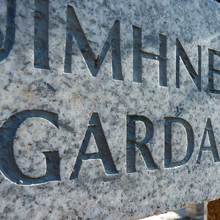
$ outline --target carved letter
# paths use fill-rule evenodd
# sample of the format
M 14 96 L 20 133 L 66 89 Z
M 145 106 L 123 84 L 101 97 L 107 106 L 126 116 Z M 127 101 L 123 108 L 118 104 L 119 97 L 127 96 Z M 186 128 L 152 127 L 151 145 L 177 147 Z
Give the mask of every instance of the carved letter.
M 57 114 L 39 110 L 34 110 L 28 111 L 28 110 L 17 113 L 9 118 L 3 125 L 0 129 L 0 170 L 8 179 L 14 183 L 21 185 L 32 185 L 39 184 L 52 181 L 56 181 L 60 180 L 59 169 L 60 162 L 59 155 L 58 151 L 50 152 L 43 152 L 46 158 L 47 170 L 45 176 L 37 178 L 31 178 L 23 174 L 18 167 L 15 160 L 14 155 L 13 144 L 16 134 L 16 132 L 19 127 L 26 119 L 34 117 L 42 118 L 47 120 L 58 128 L 58 118 Z
M 209 90 L 211 93 L 220 94 L 220 90 L 215 89 L 214 82 L 214 74 L 220 75 L 220 70 L 215 68 L 214 65 L 214 57 L 215 55 L 220 57 L 220 52 L 215 50 L 209 49 L 209 81 L 208 86 Z
M 219 162 L 220 160 L 216 144 L 213 128 L 211 123 L 211 119 L 209 118 L 207 121 L 205 129 L 203 136 L 202 141 L 200 148 L 199 154 L 198 156 L 197 163 L 200 164 L 201 159 L 203 151 L 211 151 L 213 155 L 214 159 L 215 162 Z M 205 142 L 205 140 L 208 133 L 208 135 L 211 146 L 204 146 Z
M 49 15 L 49 0 L 35 0 L 35 29 L 34 48 L 34 64 L 35 68 L 45 69 L 49 69 L 49 59 L 48 50 L 49 45 L 48 44 L 49 39 L 48 41 Z
M 16 0 L 7 0 L 7 17 L 6 32 L 5 37 L 1 31 L 0 32 L 0 62 L 8 57 L 9 54 L 13 47 L 15 39 L 15 24 L 16 6 Z
M 113 78 L 119 80 L 123 80 L 121 61 L 120 40 L 120 22 L 118 21 L 115 22 L 110 32 L 102 50 L 100 55 L 96 56 L 92 50 L 77 17 L 74 8 L 68 5 L 67 14 L 67 30 L 66 45 L 65 66 L 64 71 L 67 73 L 71 73 L 72 55 L 73 40 L 73 36 L 74 36 L 80 50 L 91 73 L 93 77 L 97 76 L 99 70 L 110 47 L 112 47 L 112 60 Z
M 194 149 L 194 133 L 192 128 L 190 124 L 185 120 L 180 118 L 168 117 L 166 118 L 165 119 L 165 162 L 165 168 L 170 168 L 177 167 L 183 165 L 188 162 L 191 157 L 192 154 Z M 172 124 L 174 123 L 178 123 L 184 126 L 184 127 L 186 131 L 188 146 L 187 144 L 187 149 L 186 156 L 180 161 L 173 161 L 172 154 Z
M 160 86 L 167 86 L 167 38 L 166 36 L 161 34 L 159 35 L 160 43 L 159 55 L 152 53 L 147 52 L 142 50 L 142 29 L 137 27 L 133 26 L 133 78 L 135 82 L 142 82 L 142 57 L 149 59 L 158 60 L 159 62 L 159 80 Z
M 152 139 L 154 132 L 154 130 L 152 122 L 147 118 L 143 116 L 129 115 L 127 117 L 127 171 L 128 173 L 132 173 L 136 172 L 136 146 L 138 150 L 139 149 L 145 162 L 147 169 L 148 167 L 151 171 L 152 170 L 158 169 L 158 167 L 156 163 L 155 163 L 151 153 L 148 147 L 147 143 L 149 143 L 150 139 Z M 136 121 L 140 121 L 144 123 L 146 128 L 146 134 L 145 138 L 141 141 L 137 143 L 136 136 Z
M 89 122 L 89 126 L 86 132 L 85 137 L 83 141 L 76 160 L 73 173 L 71 175 L 70 179 L 73 179 L 78 178 L 81 167 L 83 160 L 96 160 L 100 159 L 102 161 L 105 171 L 106 175 L 114 175 L 118 174 L 118 172 L 114 163 L 108 144 L 105 137 L 104 133 L 98 113 L 93 113 Z M 86 153 L 87 149 L 92 133 L 94 137 L 98 148 L 99 153 Z
M 193 66 L 182 45 L 178 39 L 176 41 L 176 87 L 179 88 L 180 88 L 180 56 L 182 60 L 193 81 L 197 87 L 200 92 L 201 90 L 201 46 L 198 46 L 198 75 L 196 72 Z

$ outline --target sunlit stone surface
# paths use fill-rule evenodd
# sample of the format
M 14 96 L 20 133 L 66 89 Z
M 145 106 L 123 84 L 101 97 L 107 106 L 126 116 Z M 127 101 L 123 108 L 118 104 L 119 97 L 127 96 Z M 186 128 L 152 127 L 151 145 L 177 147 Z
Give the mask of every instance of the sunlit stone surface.
M 57 114 L 59 118 L 59 128 L 42 118 L 29 118 L 20 125 L 16 132 L 16 137 L 13 141 L 14 156 L 19 170 L 33 181 L 32 186 L 23 186 L 24 181 L 20 179 L 16 184 L 4 175 L 0 175 L 0 219 L 137 219 L 171 210 L 177 210 L 187 203 L 199 202 L 220 197 L 220 165 L 219 161 L 220 139 L 220 94 L 215 94 L 214 89 L 220 89 L 220 77 L 214 73 L 214 88 L 212 88 L 212 74 L 208 77 L 208 73 L 220 68 L 219 53 L 215 53 L 213 63 L 211 58 L 215 51 L 220 51 L 220 4 L 211 0 L 119 0 L 50 0 L 49 11 L 49 28 L 47 45 L 47 24 L 38 19 L 47 19 L 40 11 L 35 12 L 37 1 L 18 0 L 16 5 L 15 28 L 15 39 L 13 45 L 13 27 L 6 38 L 6 26 L 9 21 L 9 29 L 13 22 L 12 15 L 7 19 L 6 0 L 0 0 L 0 43 L 2 48 L 0 52 L 0 119 L 1 127 L 13 115 L 22 111 L 41 110 Z M 98 114 L 113 162 L 118 173 L 107 173 L 102 160 L 84 160 L 78 174 L 78 178 L 71 178 L 87 129 L 94 126 L 90 120 L 94 112 Z M 127 150 L 127 115 L 144 116 L 150 120 L 154 129 L 150 126 L 145 129 L 143 122 L 138 122 L 136 128 L 136 141 L 141 142 L 147 132 L 148 141 L 143 149 L 149 149 L 154 163 L 148 159 L 146 165 L 142 156 L 146 156 L 146 151 L 140 152 L 136 147 L 136 171 L 130 165 L 134 159 Z M 47 167 L 44 152 L 58 151 L 60 159 L 60 174 L 61 180 L 35 185 L 33 183 L 38 178 L 45 175 Z M 73 7 L 83 30 L 93 51 L 98 56 L 92 60 L 88 50 L 84 50 L 85 60 L 74 36 L 72 48 L 68 43 L 71 36 L 72 26 L 77 25 L 73 21 Z M 112 54 L 110 49 L 101 65 L 103 54 L 98 57 L 110 33 L 113 37 L 114 51 L 114 65 L 112 69 Z M 169 139 L 168 117 L 185 119 L 194 132 L 194 136 L 180 123 L 172 124 L 172 140 Z M 134 38 L 139 35 L 142 28 L 142 51 L 146 51 L 145 55 L 139 50 L 140 58 L 134 50 Z M 88 144 L 87 154 L 100 151 L 92 134 Z M 179 41 L 187 54 L 188 60 L 183 54 L 178 65 L 176 54 Z M 198 44 L 201 55 L 201 84 L 198 75 Z M 3 162 L 10 164 L 11 160 L 4 157 L 5 151 L 1 150 L 0 168 Z M 5 142 L 7 137 L 0 136 L 0 143 L 1 149 L 9 147 Z M 83 43 L 81 30 L 77 28 L 78 43 Z M 176 81 L 176 62 L 179 69 L 179 89 Z M 121 53 L 119 57 L 117 34 L 120 34 Z M 169 157 L 168 144 L 172 144 L 172 158 Z M 160 51 L 168 57 L 153 56 Z M 128 134 L 131 149 L 135 143 Z M 138 69 L 137 63 L 142 59 L 142 69 Z M 43 47 L 37 40 L 43 36 Z M 110 31 L 116 21 L 116 25 L 112 35 Z M 167 67 L 167 81 L 165 77 L 165 63 Z M 1 136 L 8 129 L 0 129 Z M 167 54 L 164 44 L 167 37 Z M 15 171 L 4 168 L 13 175 Z M 162 62 L 160 71 L 158 59 Z M 46 11 L 44 4 L 40 10 Z M 141 42 L 136 39 L 136 47 Z M 67 20 L 67 7 L 70 13 Z M 165 137 L 165 125 L 168 132 Z M 188 157 L 185 161 L 186 153 L 188 149 Z M 12 6 L 14 1 L 8 1 Z M 167 146 L 165 153 L 165 139 Z M 142 70 L 142 83 L 140 76 Z M 187 134 L 191 141 L 187 140 Z

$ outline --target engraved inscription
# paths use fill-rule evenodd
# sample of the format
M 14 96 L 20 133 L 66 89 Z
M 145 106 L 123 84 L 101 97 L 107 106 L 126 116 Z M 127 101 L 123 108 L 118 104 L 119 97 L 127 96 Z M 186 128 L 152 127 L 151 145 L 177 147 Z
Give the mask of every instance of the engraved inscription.
M 40 110 L 28 110 L 26 111 L 20 112 L 13 115 L 6 121 L 0 129 L 0 170 L 4 175 L 7 178 L 14 183 L 24 185 L 31 185 L 38 184 L 51 181 L 56 181 L 60 180 L 59 169 L 60 161 L 58 152 L 43 152 L 46 158 L 47 168 L 45 176 L 34 179 L 24 175 L 20 170 L 17 165 L 14 156 L 13 143 L 15 138 L 16 132 L 19 127 L 26 119 L 35 117 L 37 118 L 41 118 L 45 119 L 51 123 L 58 128 L 58 116 L 57 114 Z
M 15 24 L 16 6 L 16 0 L 7 0 L 7 20 L 6 22 L 5 35 L 1 29 L 0 32 L 0 61 L 1 61 L 7 58 L 13 47 L 15 39 Z
M 90 119 L 84 135 L 80 143 L 80 147 L 75 156 L 71 169 L 70 179 L 79 179 L 81 170 L 86 168 L 88 161 L 93 162 L 98 160 L 102 165 L 105 176 L 119 178 L 121 174 L 128 175 L 135 175 L 139 170 L 157 172 L 162 169 L 175 169 L 187 165 L 194 154 L 197 154 L 194 163 L 199 166 L 207 154 L 211 155 L 214 163 L 218 163 L 220 160 L 215 133 L 210 116 L 206 116 L 204 132 L 201 136 L 201 141 L 196 147 L 196 130 L 190 120 L 180 116 L 179 106 L 174 106 L 177 110 L 176 117 L 168 114 L 159 119 L 153 116 L 152 105 L 147 117 L 143 112 L 148 112 L 146 99 L 142 109 L 138 112 L 135 107 L 132 114 L 128 105 L 124 104 L 124 127 L 120 128 L 125 134 L 124 139 L 126 143 L 121 140 L 119 148 L 124 150 L 124 165 L 123 169 L 117 163 L 119 158 L 114 158 L 114 152 L 102 126 L 101 111 L 92 110 Z M 207 48 L 208 56 L 207 78 L 203 79 L 202 71 L 203 61 L 203 45 L 198 45 L 198 56 L 196 48 L 196 57 L 199 63 L 195 65 L 185 44 L 179 37 L 170 42 L 170 35 L 166 33 L 156 33 L 158 47 L 157 52 L 149 52 L 144 43 L 143 27 L 131 23 L 130 30 L 131 30 L 129 42 L 132 48 L 131 69 L 131 82 L 138 88 L 137 92 L 145 94 L 144 74 L 143 61 L 154 60 L 158 69 L 158 84 L 162 91 L 170 91 L 168 87 L 172 87 L 178 91 L 183 88 L 181 67 L 184 66 L 192 82 L 192 86 L 202 94 L 202 88 L 208 87 L 208 93 L 220 94 L 215 77 L 220 74 L 220 70 L 214 60 L 220 57 L 220 53 L 217 49 Z M 88 36 L 77 15 L 78 11 L 71 5 L 66 5 L 66 18 L 63 48 L 66 52 L 62 54 L 63 62 L 63 73 L 68 73 L 68 78 L 75 70 L 72 60 L 74 47 L 78 47 L 90 74 L 87 83 L 91 79 L 95 79 L 103 65 L 108 53 L 111 53 L 112 79 L 118 81 L 118 85 L 129 90 L 123 82 L 127 71 L 123 72 L 121 42 L 123 35 L 122 31 L 123 20 L 116 19 L 112 21 L 102 48 L 99 54 L 95 54 Z M 47 169 L 45 175 L 37 178 L 32 178 L 23 174 L 16 163 L 13 149 L 15 136 L 20 125 L 30 118 L 44 119 L 60 132 L 59 127 L 58 113 L 46 111 L 42 109 L 35 110 L 25 109 L 26 110 L 11 115 L 0 127 L 0 171 L 7 179 L 16 184 L 23 185 L 32 185 L 61 180 L 60 169 L 61 158 L 58 151 L 40 152 L 44 155 Z M 51 38 L 54 43 L 53 36 L 49 36 L 49 19 L 51 2 L 47 0 L 34 0 L 34 50 L 34 68 L 50 70 L 53 66 L 49 56 L 49 42 Z M 0 29 L 0 61 L 6 60 L 13 48 L 15 41 L 16 0 L 7 0 L 6 16 L 7 16 L 5 29 Z M 175 158 L 173 140 L 175 136 L 174 126 L 177 123 L 185 132 L 184 137 L 186 139 L 185 152 L 181 154 L 179 158 Z M 157 137 L 157 131 L 159 122 L 163 132 L 162 137 L 164 141 L 158 146 L 152 142 Z M 98 152 L 88 153 L 89 142 L 93 136 L 98 150 Z M 145 130 L 142 139 L 138 140 L 138 135 L 137 123 L 143 123 Z M 172 61 L 169 55 L 171 42 L 173 43 L 172 47 L 175 54 Z M 158 148 L 164 148 L 160 159 L 155 153 Z M 144 162 L 142 167 L 137 169 L 137 163 L 141 158 Z M 131 97 L 133 102 L 144 101 L 139 97 Z M 48 82 L 46 86 L 56 94 L 56 90 Z M 170 74 L 174 75 L 173 86 L 169 81 Z M 156 96 L 156 92 L 152 88 L 152 102 Z M 170 63 L 174 65 L 174 71 L 169 71 Z M 129 95 L 130 90 L 122 95 Z M 174 108 L 169 102 L 169 109 Z M 206 144 L 207 139 L 211 144 Z M 194 149 L 198 146 L 198 152 Z M 106 93 L 112 90 L 113 86 Z M 83 89 L 87 89 L 86 85 Z
M 48 43 L 49 39 L 48 33 L 49 27 L 49 0 L 35 0 L 35 33 L 34 46 L 35 44 L 34 51 L 34 64 L 35 68 L 48 69 L 49 69 L 49 47 Z

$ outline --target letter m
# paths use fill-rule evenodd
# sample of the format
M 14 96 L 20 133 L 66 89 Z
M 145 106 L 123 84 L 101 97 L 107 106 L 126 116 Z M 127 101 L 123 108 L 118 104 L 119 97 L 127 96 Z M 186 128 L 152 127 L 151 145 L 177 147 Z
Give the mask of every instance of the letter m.
M 64 72 L 71 73 L 72 65 L 72 57 L 73 37 L 74 37 L 79 48 L 91 73 L 93 77 L 97 76 L 97 75 L 109 49 L 111 48 L 112 52 L 112 64 L 113 78 L 119 80 L 123 80 L 121 61 L 120 38 L 120 22 L 116 20 L 110 31 L 107 39 L 101 51 L 100 55 L 96 56 L 91 48 L 83 30 L 78 19 L 74 9 L 72 6 L 68 6 L 67 11 L 67 31 L 66 42 L 65 61 Z

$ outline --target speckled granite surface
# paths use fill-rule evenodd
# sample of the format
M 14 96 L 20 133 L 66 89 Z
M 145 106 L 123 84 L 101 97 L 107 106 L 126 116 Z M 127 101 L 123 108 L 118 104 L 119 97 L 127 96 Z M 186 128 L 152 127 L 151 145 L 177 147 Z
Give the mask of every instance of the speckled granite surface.
M 45 174 L 46 166 L 43 150 L 58 151 L 61 159 L 60 168 L 61 181 L 34 186 L 16 185 L 0 175 L 0 219 L 138 219 L 155 213 L 177 209 L 190 202 L 200 202 L 220 196 L 220 163 L 214 163 L 212 152 L 203 153 L 200 165 L 196 163 L 207 119 L 211 119 L 218 151 L 220 147 L 220 95 L 212 94 L 207 90 L 208 78 L 208 49 L 220 50 L 220 4 L 210 0 L 74 0 L 54 0 L 50 2 L 49 47 L 50 70 L 44 70 L 34 67 L 34 0 L 18 0 L 16 8 L 16 30 L 15 43 L 8 57 L 0 62 L 0 120 L 1 126 L 13 113 L 25 110 L 39 109 L 57 113 L 59 117 L 59 129 L 42 119 L 28 119 L 18 129 L 14 143 L 14 154 L 19 168 L 25 175 L 36 178 Z M 122 70 L 124 81 L 112 79 L 111 53 L 108 53 L 97 76 L 92 76 L 75 44 L 73 48 L 72 73 L 64 73 L 64 65 L 66 38 L 66 17 L 67 5 L 73 6 L 91 46 L 96 54 L 100 53 L 102 47 L 115 20 L 120 20 L 121 32 L 121 48 Z M 78 179 L 69 180 L 91 116 L 93 112 L 98 112 L 106 138 L 119 174 L 117 177 L 106 176 L 100 160 L 84 161 Z M 152 121 L 154 126 L 154 136 L 149 145 L 153 157 L 160 169 L 154 171 L 147 169 L 140 154 L 137 154 L 137 172 L 128 175 L 126 171 L 126 114 L 144 115 Z M 164 169 L 164 117 L 177 116 L 186 119 L 191 125 L 195 134 L 195 149 L 189 162 L 177 168 Z M 157 53 L 159 48 L 159 33 L 167 35 L 168 45 L 167 61 L 168 87 L 160 87 L 158 81 L 158 61 L 143 59 L 143 83 L 133 83 L 133 34 L 132 25 L 142 28 L 143 49 Z M 182 62 L 180 64 L 180 88 L 176 89 L 176 37 L 181 42 L 197 72 L 198 54 L 197 45 L 201 45 L 202 53 L 202 91 L 198 91 Z M 177 125 L 173 132 L 174 158 L 181 160 L 186 152 L 186 135 L 184 130 Z M 6 0 L 0 0 L 0 27 L 4 36 Z M 97 151 L 95 141 L 91 138 L 88 152 Z M 144 129 L 141 124 L 137 134 L 143 139 Z M 220 88 L 220 79 L 217 75 L 215 79 L 216 88 Z M 218 66 L 218 56 L 214 65 Z M 1 35 L 0 42 L 4 40 Z

